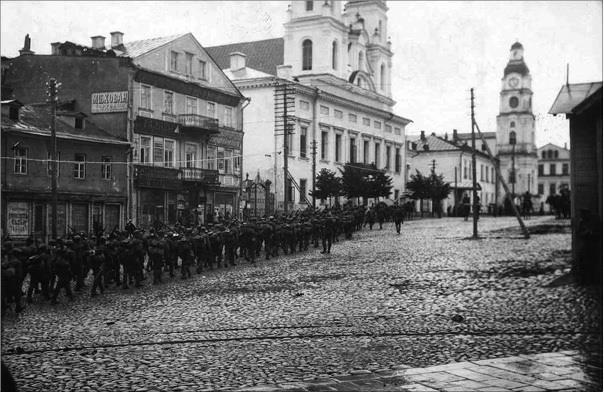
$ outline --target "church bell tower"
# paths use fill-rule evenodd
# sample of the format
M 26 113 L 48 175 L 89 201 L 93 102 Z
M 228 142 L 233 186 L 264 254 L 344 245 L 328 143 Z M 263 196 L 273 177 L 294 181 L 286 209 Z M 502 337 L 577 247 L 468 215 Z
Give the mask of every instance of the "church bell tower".
M 521 43 L 517 42 L 511 46 L 509 60 L 504 70 L 500 94 L 500 107 L 497 119 L 497 154 L 500 164 L 501 173 L 505 177 L 511 192 L 517 195 L 521 195 L 528 191 L 532 194 L 536 194 L 537 186 L 537 163 L 538 159 L 535 141 L 535 117 L 532 111 L 532 103 L 531 76 L 528 68 L 524 60 L 524 49 Z M 505 193 L 501 189 L 499 195 L 503 198 Z

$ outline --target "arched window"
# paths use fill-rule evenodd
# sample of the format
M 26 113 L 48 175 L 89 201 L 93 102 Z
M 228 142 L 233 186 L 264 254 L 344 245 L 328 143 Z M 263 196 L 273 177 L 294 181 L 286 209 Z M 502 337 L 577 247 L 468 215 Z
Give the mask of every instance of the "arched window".
M 512 121 L 510 123 L 510 128 L 514 128 L 515 127 L 515 123 L 516 122 Z
M 302 70 L 311 70 L 312 68 L 312 41 L 308 39 L 303 41 L 302 48 L 303 53 L 302 54 Z
M 362 66 L 363 64 L 364 59 L 364 55 L 363 51 L 359 51 L 358 60 L 358 65 L 357 69 L 360 70 L 364 69 L 363 68 Z
M 515 145 L 516 143 L 516 132 L 514 131 L 510 131 L 509 138 L 509 144 L 511 145 Z
M 338 53 L 337 55 L 338 50 L 338 46 L 337 41 L 334 40 L 332 44 L 332 68 L 337 71 Z
M 382 64 L 380 68 L 380 82 L 381 90 L 384 91 L 386 90 L 386 69 L 385 64 Z

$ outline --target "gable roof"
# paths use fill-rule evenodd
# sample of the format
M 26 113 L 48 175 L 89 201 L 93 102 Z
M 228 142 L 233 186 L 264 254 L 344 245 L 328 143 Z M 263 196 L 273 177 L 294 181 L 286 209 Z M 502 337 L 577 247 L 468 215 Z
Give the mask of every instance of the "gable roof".
M 52 118 L 49 105 L 44 104 L 42 105 L 28 105 L 21 107 L 18 120 L 11 119 L 7 116 L 2 116 L 2 127 L 3 131 L 16 131 L 39 136 L 51 136 L 50 130 Z M 63 139 L 70 139 L 90 142 L 129 145 L 127 141 L 118 138 L 108 133 L 91 122 L 87 121 L 84 129 L 76 129 L 58 118 L 56 121 L 56 129 L 57 137 Z
M 284 59 L 284 42 L 283 38 L 275 38 L 256 41 L 230 44 L 205 48 L 207 52 L 222 69 L 230 69 L 230 54 L 234 52 L 240 52 L 246 54 L 246 66 L 264 73 L 273 75 L 277 75 L 277 65 L 283 65 Z
M 428 151 L 436 151 L 459 150 L 461 147 L 456 146 L 450 142 L 443 139 L 439 137 L 432 135 L 425 136 L 425 140 L 422 140 L 421 137 L 411 142 L 417 144 L 417 151 L 420 152 L 425 151 L 423 147 L 427 145 L 429 149 Z
M 584 101 L 601 89 L 604 83 L 600 82 L 587 83 L 569 84 L 563 85 L 550 110 L 549 111 L 550 114 L 562 114 L 560 113 L 568 114 L 573 113 L 575 108 L 579 106 Z
M 160 47 L 174 40 L 183 36 L 189 34 L 187 33 L 170 36 L 146 39 L 124 43 L 125 51 L 121 56 L 126 56 L 134 58 L 142 55 Z
M 570 149 L 563 147 L 561 147 L 552 143 L 548 143 L 536 149 L 539 151 L 541 151 L 547 148 L 547 149 L 551 149 L 553 148 L 561 150 L 565 150 L 567 151 Z

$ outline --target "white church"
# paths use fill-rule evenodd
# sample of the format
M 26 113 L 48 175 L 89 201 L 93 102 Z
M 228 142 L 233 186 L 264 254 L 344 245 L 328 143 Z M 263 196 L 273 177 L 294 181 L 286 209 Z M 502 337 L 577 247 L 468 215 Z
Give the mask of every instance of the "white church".
M 347 163 L 373 163 L 393 178 L 393 189 L 390 198 L 397 199 L 405 189 L 406 170 L 405 127 L 412 121 L 392 112 L 395 104 L 391 89 L 392 59 L 393 55 L 388 35 L 388 8 L 384 0 L 356 0 L 348 2 L 322 0 L 318 1 L 292 1 L 288 6 L 284 37 L 251 42 L 246 42 L 206 48 L 208 52 L 246 97 L 251 99 L 244 115 L 243 174 L 271 181 L 275 196 L 275 208 L 283 210 L 284 192 L 288 193 L 288 210 L 302 209 L 312 203 L 308 192 L 312 190 L 313 174 L 324 168 L 336 171 Z M 275 104 L 276 85 L 288 82 L 293 100 L 287 111 L 293 120 L 290 133 L 286 141 L 278 123 L 283 107 Z M 288 149 L 287 165 L 290 179 L 286 181 L 284 167 L 285 145 Z M 315 169 L 313 173 L 313 145 L 316 146 Z

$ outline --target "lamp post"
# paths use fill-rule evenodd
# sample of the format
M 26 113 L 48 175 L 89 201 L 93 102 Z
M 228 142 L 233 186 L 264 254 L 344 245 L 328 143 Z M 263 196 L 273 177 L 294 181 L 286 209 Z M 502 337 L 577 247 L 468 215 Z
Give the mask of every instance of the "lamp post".
M 511 131 L 510 134 L 509 138 L 509 142 L 512 146 L 512 175 L 510 181 L 511 179 L 512 187 L 512 196 L 515 197 L 515 185 L 516 181 L 515 164 L 515 151 L 516 139 L 516 135 L 515 131 Z

